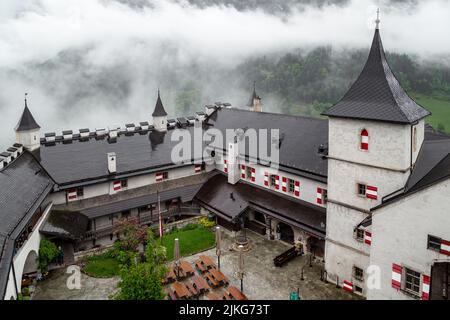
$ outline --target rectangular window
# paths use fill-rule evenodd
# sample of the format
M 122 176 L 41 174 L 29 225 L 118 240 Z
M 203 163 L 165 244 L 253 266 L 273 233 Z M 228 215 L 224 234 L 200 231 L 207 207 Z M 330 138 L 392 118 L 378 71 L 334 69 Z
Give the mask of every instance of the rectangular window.
M 167 180 L 169 177 L 168 172 L 163 172 L 162 174 L 163 180 Z
M 248 166 L 246 168 L 246 178 L 247 180 L 251 180 L 252 178 L 252 168 Z
M 270 185 L 271 187 L 275 187 L 276 185 L 276 175 L 270 175 Z
M 363 184 L 358 183 L 357 187 L 357 191 L 359 196 L 364 197 L 366 196 L 366 188 L 367 186 Z
M 145 212 L 149 212 L 150 210 L 150 205 L 145 205 L 147 206 L 142 206 L 138 208 L 138 213 L 140 214 Z
M 405 270 L 405 290 L 410 292 L 414 294 L 419 294 L 420 292 L 420 279 L 421 275 L 420 273 L 408 268 L 404 268 Z
M 359 229 L 356 229 L 355 233 L 355 237 L 357 241 L 362 242 L 364 241 L 364 231 L 365 230 L 357 228 Z
M 363 269 L 360 268 L 356 266 L 354 266 L 353 269 L 353 275 L 356 280 L 363 281 L 364 279 L 364 273 Z
M 128 180 L 126 179 L 124 179 L 120 181 L 122 189 L 127 188 L 128 186 Z
M 289 193 L 294 193 L 295 191 L 295 180 L 289 179 L 288 180 L 288 184 L 289 188 L 288 189 Z
M 84 191 L 83 187 L 78 187 L 77 190 L 77 197 L 83 197 L 84 193 Z
M 327 191 L 326 189 L 322 189 L 322 194 L 323 204 L 326 204 L 327 202 Z
M 428 239 L 427 248 L 434 251 L 440 252 L 441 248 L 441 241 L 442 239 L 440 238 L 429 235 L 428 234 Z
M 130 210 L 125 210 L 127 211 L 123 211 L 121 214 L 121 217 L 124 218 L 128 218 L 130 216 L 131 212 Z
M 358 294 L 362 294 L 363 293 L 363 289 L 362 288 L 358 286 L 354 286 L 354 292 Z

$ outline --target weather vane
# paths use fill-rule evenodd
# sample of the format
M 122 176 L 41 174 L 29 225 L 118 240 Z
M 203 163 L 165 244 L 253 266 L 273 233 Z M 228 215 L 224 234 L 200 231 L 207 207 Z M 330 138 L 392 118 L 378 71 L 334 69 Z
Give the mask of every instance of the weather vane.
M 376 25 L 376 29 L 379 29 L 380 20 L 379 16 L 380 14 L 380 10 L 378 7 L 377 12 L 377 19 L 375 21 Z

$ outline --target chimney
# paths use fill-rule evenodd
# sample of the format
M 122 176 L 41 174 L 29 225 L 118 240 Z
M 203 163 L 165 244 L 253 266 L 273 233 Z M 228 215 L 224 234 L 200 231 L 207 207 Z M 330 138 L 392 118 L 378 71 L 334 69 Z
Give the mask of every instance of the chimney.
M 6 167 L 11 161 L 11 153 L 7 152 L 4 152 L 0 153 L 0 159 L 2 160 L 3 166 L 4 167 Z
M 66 140 L 72 140 L 73 135 L 73 131 L 71 130 L 64 130 L 66 131 L 62 131 L 63 139 Z
M 84 139 L 89 138 L 89 136 L 90 130 L 87 128 L 82 128 L 84 129 L 79 129 L 80 137 L 80 138 Z
M 205 120 L 206 116 L 206 114 L 202 111 L 198 111 L 200 112 L 196 112 L 196 119 L 201 122 L 203 122 Z
M 118 126 L 113 126 L 108 128 L 108 134 L 110 139 L 114 139 L 117 138 L 118 134 L 119 128 Z
M 110 174 L 112 174 L 116 173 L 116 163 L 117 159 L 116 157 L 116 153 L 112 152 L 108 153 L 107 152 L 108 166 L 108 170 Z

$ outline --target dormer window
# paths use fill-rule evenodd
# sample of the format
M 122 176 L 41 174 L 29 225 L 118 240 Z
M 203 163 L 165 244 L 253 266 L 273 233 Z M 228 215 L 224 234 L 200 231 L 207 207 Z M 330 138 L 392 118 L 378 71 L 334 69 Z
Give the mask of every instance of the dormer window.
M 369 134 L 367 130 L 365 129 L 363 129 L 360 134 L 360 149 L 366 151 L 368 151 L 369 147 Z

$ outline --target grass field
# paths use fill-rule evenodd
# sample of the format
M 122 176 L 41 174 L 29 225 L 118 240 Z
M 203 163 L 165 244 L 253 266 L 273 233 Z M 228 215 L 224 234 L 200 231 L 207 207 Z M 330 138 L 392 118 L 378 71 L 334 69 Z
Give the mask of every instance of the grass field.
M 418 94 L 412 94 L 413 98 L 421 105 L 433 114 L 425 120 L 435 128 L 438 129 L 438 128 L 442 129 L 443 128 L 445 132 L 450 133 L 450 100 L 446 100 L 443 98 L 434 97 L 430 96 L 426 96 Z
M 165 235 L 163 239 L 163 244 L 167 250 L 167 260 L 169 261 L 173 260 L 174 246 L 174 239 L 177 238 L 179 239 L 180 248 L 180 252 L 181 256 L 185 257 L 207 249 L 212 247 L 215 243 L 215 236 L 212 232 L 205 228 L 199 226 L 192 229 L 184 229 L 172 232 Z
M 87 275 L 98 278 L 107 278 L 119 275 L 120 268 L 119 267 L 119 262 L 114 258 L 107 254 L 98 255 L 89 257 L 86 265 L 83 270 Z

